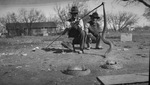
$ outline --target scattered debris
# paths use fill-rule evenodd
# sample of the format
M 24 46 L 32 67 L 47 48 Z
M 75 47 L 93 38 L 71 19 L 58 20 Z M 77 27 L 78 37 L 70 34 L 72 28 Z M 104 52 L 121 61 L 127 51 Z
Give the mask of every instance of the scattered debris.
M 23 56 L 27 56 L 27 54 L 25 53 L 20 54 Z
M 107 65 L 114 65 L 118 63 L 116 61 L 108 60 L 106 62 Z
M 121 48 L 123 49 L 119 48 L 115 50 L 120 51 L 128 51 L 130 49 L 125 48 Z
M 9 55 L 14 55 L 16 53 L 1 53 L 0 55 L 4 55 L 2 56 Z
M 18 66 L 15 68 L 19 69 L 17 68 L 22 68 L 22 66 Z
M 9 74 L 11 72 L 4 72 L 3 75 Z
M 25 65 L 25 67 L 30 67 L 30 65 Z
M 6 55 L 6 53 L 2 53 L 1 55 Z
M 127 45 L 125 46 L 123 47 L 125 48 L 131 48 L 131 46 Z
M 136 55 L 141 57 L 144 58 L 148 58 L 148 55 L 144 54 L 136 54 Z
M 117 48 L 119 49 L 116 50 L 121 51 L 122 49 Z
M 37 47 L 36 47 L 31 50 L 34 51 L 41 48 Z
M 16 55 L 27 56 L 27 53 L 19 52 L 12 52 L 10 53 L 0 53 L 0 57 L 3 56 L 9 56 Z
M 142 56 L 142 54 L 135 54 L 138 56 Z
M 39 49 L 39 47 L 36 47 L 36 49 Z
M 83 54 L 83 52 L 82 51 L 78 51 L 78 54 Z
M 130 49 L 124 48 L 123 47 L 123 51 L 128 51 Z
M 14 55 L 16 53 L 8 53 L 8 55 Z
M 51 71 L 50 67 L 49 69 L 48 67 L 48 71 Z

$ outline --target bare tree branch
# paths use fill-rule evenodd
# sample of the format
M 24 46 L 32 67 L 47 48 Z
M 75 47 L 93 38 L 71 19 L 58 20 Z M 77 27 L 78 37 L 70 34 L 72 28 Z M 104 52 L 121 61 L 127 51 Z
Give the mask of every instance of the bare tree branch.
M 143 4 L 147 7 L 150 8 L 150 0 L 117 0 L 115 1 L 120 1 L 118 2 L 123 1 L 127 2 L 127 4 L 130 4 L 138 2 Z
M 32 24 L 36 22 L 42 22 L 46 21 L 46 18 L 44 14 L 40 11 L 33 8 L 30 10 L 24 9 L 20 9 L 19 12 L 20 22 L 26 23 L 26 24 L 28 28 L 27 27 L 28 31 L 28 35 L 32 34 L 30 33 L 31 31 L 30 32 Z
M 150 8 L 146 8 L 145 11 L 145 13 L 143 15 L 146 19 L 150 21 Z
M 150 8 L 150 4 L 149 4 L 143 0 L 137 0 L 142 3 L 146 6 Z M 149 2 L 150 2 L 150 1 L 149 0 Z
M 138 19 L 137 15 L 130 13 L 125 12 L 121 12 L 118 14 L 110 14 L 106 15 L 109 17 L 107 17 L 108 19 L 108 23 L 110 27 L 114 27 L 110 29 L 112 29 L 121 31 L 122 30 L 126 28 L 128 28 L 128 26 L 131 26 L 135 24 L 135 22 L 136 24 Z

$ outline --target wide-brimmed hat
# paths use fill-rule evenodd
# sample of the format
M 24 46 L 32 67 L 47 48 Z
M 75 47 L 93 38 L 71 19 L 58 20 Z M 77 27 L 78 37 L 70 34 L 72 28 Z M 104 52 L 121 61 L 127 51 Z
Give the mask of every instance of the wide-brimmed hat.
M 73 6 L 70 11 L 71 14 L 78 14 L 79 10 L 78 12 L 78 7 L 77 6 Z
M 97 12 L 95 12 L 91 15 L 88 15 L 92 18 L 100 19 L 100 18 Z

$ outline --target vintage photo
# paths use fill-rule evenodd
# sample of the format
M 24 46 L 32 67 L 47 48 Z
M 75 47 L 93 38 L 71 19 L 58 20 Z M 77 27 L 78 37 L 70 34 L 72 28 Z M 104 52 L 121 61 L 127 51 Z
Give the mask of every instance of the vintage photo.
M 0 85 L 149 85 L 149 68 L 150 46 L 150 0 L 0 0 Z

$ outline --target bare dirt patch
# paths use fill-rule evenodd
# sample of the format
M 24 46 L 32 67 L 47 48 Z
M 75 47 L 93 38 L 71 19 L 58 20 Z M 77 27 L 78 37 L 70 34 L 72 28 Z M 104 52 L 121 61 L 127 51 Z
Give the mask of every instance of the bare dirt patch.
M 99 85 L 99 83 L 96 78 L 97 76 L 106 75 L 115 75 L 120 74 L 137 73 L 148 72 L 149 70 L 149 60 L 150 34 L 144 34 L 144 33 L 139 35 L 137 34 L 133 34 L 133 41 L 131 42 L 120 42 L 119 35 L 120 34 L 116 35 L 110 34 L 113 36 L 109 37 L 106 37 L 112 40 L 115 46 L 113 50 L 113 54 L 111 55 L 110 59 L 120 63 L 123 65 L 123 68 L 117 70 L 115 69 L 106 69 L 100 67 L 104 64 L 106 60 L 107 59 L 103 58 L 103 55 L 108 48 L 108 46 L 103 43 L 103 45 L 104 49 L 100 50 L 93 49 L 89 50 L 85 50 L 85 54 L 83 54 L 73 53 L 66 50 L 64 54 L 61 53 L 63 48 L 61 46 L 59 41 L 53 43 L 51 47 L 50 45 L 50 50 L 46 51 L 45 51 L 40 48 L 46 47 L 55 37 L 29 37 L 31 36 L 25 37 L 7 38 L 1 38 L 0 41 L 0 85 Z M 73 76 L 64 74 L 60 71 L 67 69 L 67 67 L 73 65 L 83 65 L 87 68 L 91 70 L 91 74 L 84 76 Z M 31 50 L 36 47 L 40 47 L 34 51 Z M 92 44 L 92 47 L 95 47 L 95 44 Z M 146 82 L 145 85 L 149 85 Z M 110 37 L 114 36 L 114 38 Z

